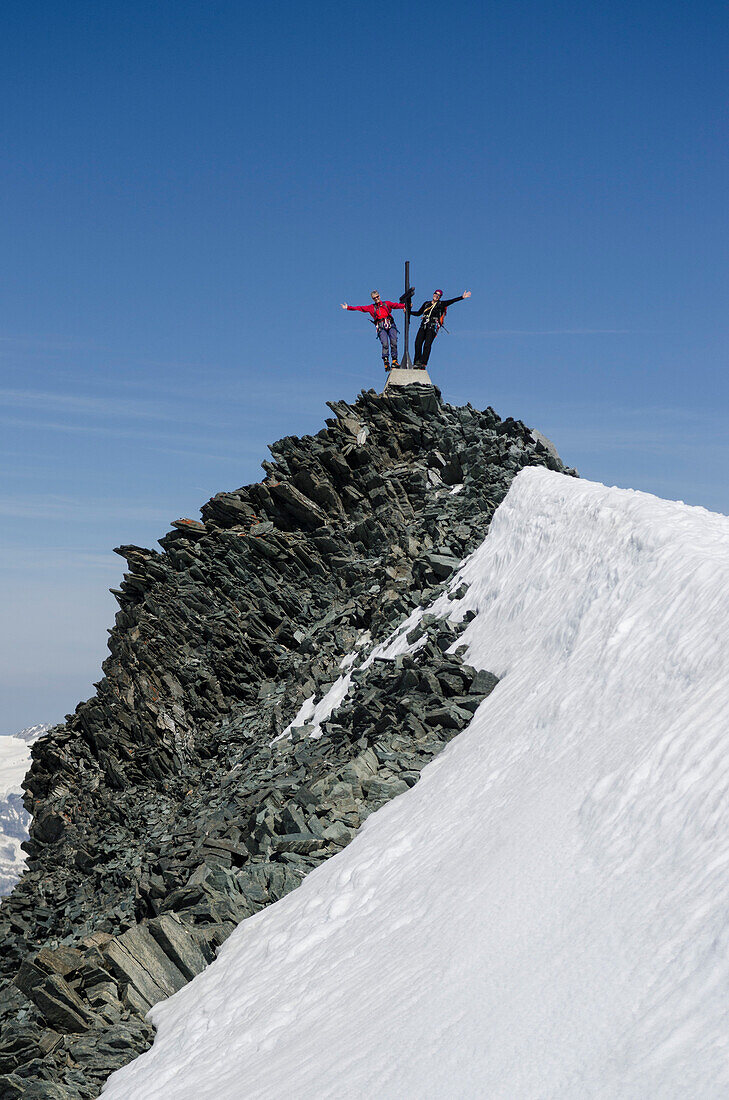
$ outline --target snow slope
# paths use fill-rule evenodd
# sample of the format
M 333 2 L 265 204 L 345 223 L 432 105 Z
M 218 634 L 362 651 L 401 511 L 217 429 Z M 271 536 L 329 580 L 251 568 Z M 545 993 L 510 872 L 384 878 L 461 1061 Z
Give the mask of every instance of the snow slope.
M 18 736 L 0 736 L 0 897 L 8 894 L 21 873 L 24 856 L 19 844 L 28 837 L 27 828 L 29 817 L 22 804 L 22 794 L 20 785 L 30 765 L 30 744 Z
M 10 893 L 24 866 L 25 856 L 20 846 L 23 841 L 27 839 L 30 816 L 23 806 L 21 784 L 30 766 L 31 759 L 30 746 L 51 727 L 47 724 L 41 724 L 24 729 L 14 736 L 0 736 L 0 897 Z
M 729 1097 L 729 518 L 637 493 L 611 489 L 533 468 L 520 473 L 494 519 L 489 536 L 456 578 L 471 585 L 462 602 L 439 601 L 435 609 L 459 618 L 471 607 L 479 612 L 464 634 L 470 662 L 503 678 L 471 723 L 423 773 L 419 784 L 369 818 L 353 844 L 309 875 L 297 891 L 242 924 L 224 945 L 216 962 L 176 996 L 151 1011 L 159 1032 L 151 1051 L 113 1076 L 103 1093 L 107 1100 L 224 1100 L 315 1097 L 668 1098 Z

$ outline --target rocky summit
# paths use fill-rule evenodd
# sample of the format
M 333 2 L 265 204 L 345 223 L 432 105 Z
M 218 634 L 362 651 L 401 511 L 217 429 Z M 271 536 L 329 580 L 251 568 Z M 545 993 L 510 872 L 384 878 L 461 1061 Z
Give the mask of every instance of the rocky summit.
M 176 991 L 204 968 L 237 923 L 294 889 L 309 871 L 347 845 L 368 815 L 417 782 L 421 770 L 465 725 L 497 680 L 463 663 L 455 624 L 426 615 L 407 636 L 409 652 L 385 661 L 372 649 L 445 588 L 461 561 L 481 540 L 518 470 L 534 464 L 569 473 L 546 440 L 514 419 L 501 420 L 494 411 L 447 405 L 435 386 L 415 385 L 330 405 L 333 415 L 316 436 L 286 437 L 273 445 L 262 482 L 216 496 L 201 508 L 202 520 L 177 519 L 157 550 L 128 545 L 117 548 L 129 567 L 115 593 L 120 606 L 96 695 L 34 745 L 24 804 L 32 815 L 26 872 L 0 908 L 0 1098 L 88 1098 L 97 1096 L 107 1075 L 150 1046 L 153 1035 L 145 1016 L 151 1005 Z M 305 704 L 323 698 L 347 669 L 349 691 L 315 723 Z

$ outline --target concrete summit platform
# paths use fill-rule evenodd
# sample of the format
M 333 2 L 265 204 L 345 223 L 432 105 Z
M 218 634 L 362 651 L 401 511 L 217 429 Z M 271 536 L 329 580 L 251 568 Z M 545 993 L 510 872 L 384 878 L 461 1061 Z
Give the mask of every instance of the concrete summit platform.
M 432 385 L 432 381 L 426 369 L 412 369 L 394 368 L 390 370 L 384 389 L 385 392 L 392 388 L 414 384 L 423 384 Z

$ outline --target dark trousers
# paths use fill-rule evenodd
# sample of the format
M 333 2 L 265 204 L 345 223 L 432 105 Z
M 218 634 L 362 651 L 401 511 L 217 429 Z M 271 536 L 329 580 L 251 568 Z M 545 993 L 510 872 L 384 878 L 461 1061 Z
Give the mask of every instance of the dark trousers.
M 427 366 L 432 345 L 437 333 L 437 329 L 431 326 L 421 326 L 418 330 L 415 340 L 415 365 Z
M 389 328 L 381 327 L 377 330 L 377 335 L 382 345 L 382 356 L 383 360 L 387 361 L 389 356 L 389 352 L 391 348 L 393 362 L 397 361 L 398 355 L 397 341 L 398 331 L 394 323 Z

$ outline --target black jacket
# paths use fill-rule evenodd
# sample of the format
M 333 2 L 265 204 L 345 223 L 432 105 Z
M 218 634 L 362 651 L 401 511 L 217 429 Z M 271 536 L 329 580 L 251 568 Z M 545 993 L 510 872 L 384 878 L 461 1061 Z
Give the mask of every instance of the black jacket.
M 463 299 L 463 295 L 460 295 L 455 298 L 447 300 L 440 299 L 438 303 L 433 305 L 432 299 L 425 301 L 418 311 L 411 311 L 411 316 L 418 317 L 425 314 L 421 327 L 437 327 L 440 318 L 444 315 L 447 308 L 456 302 Z

